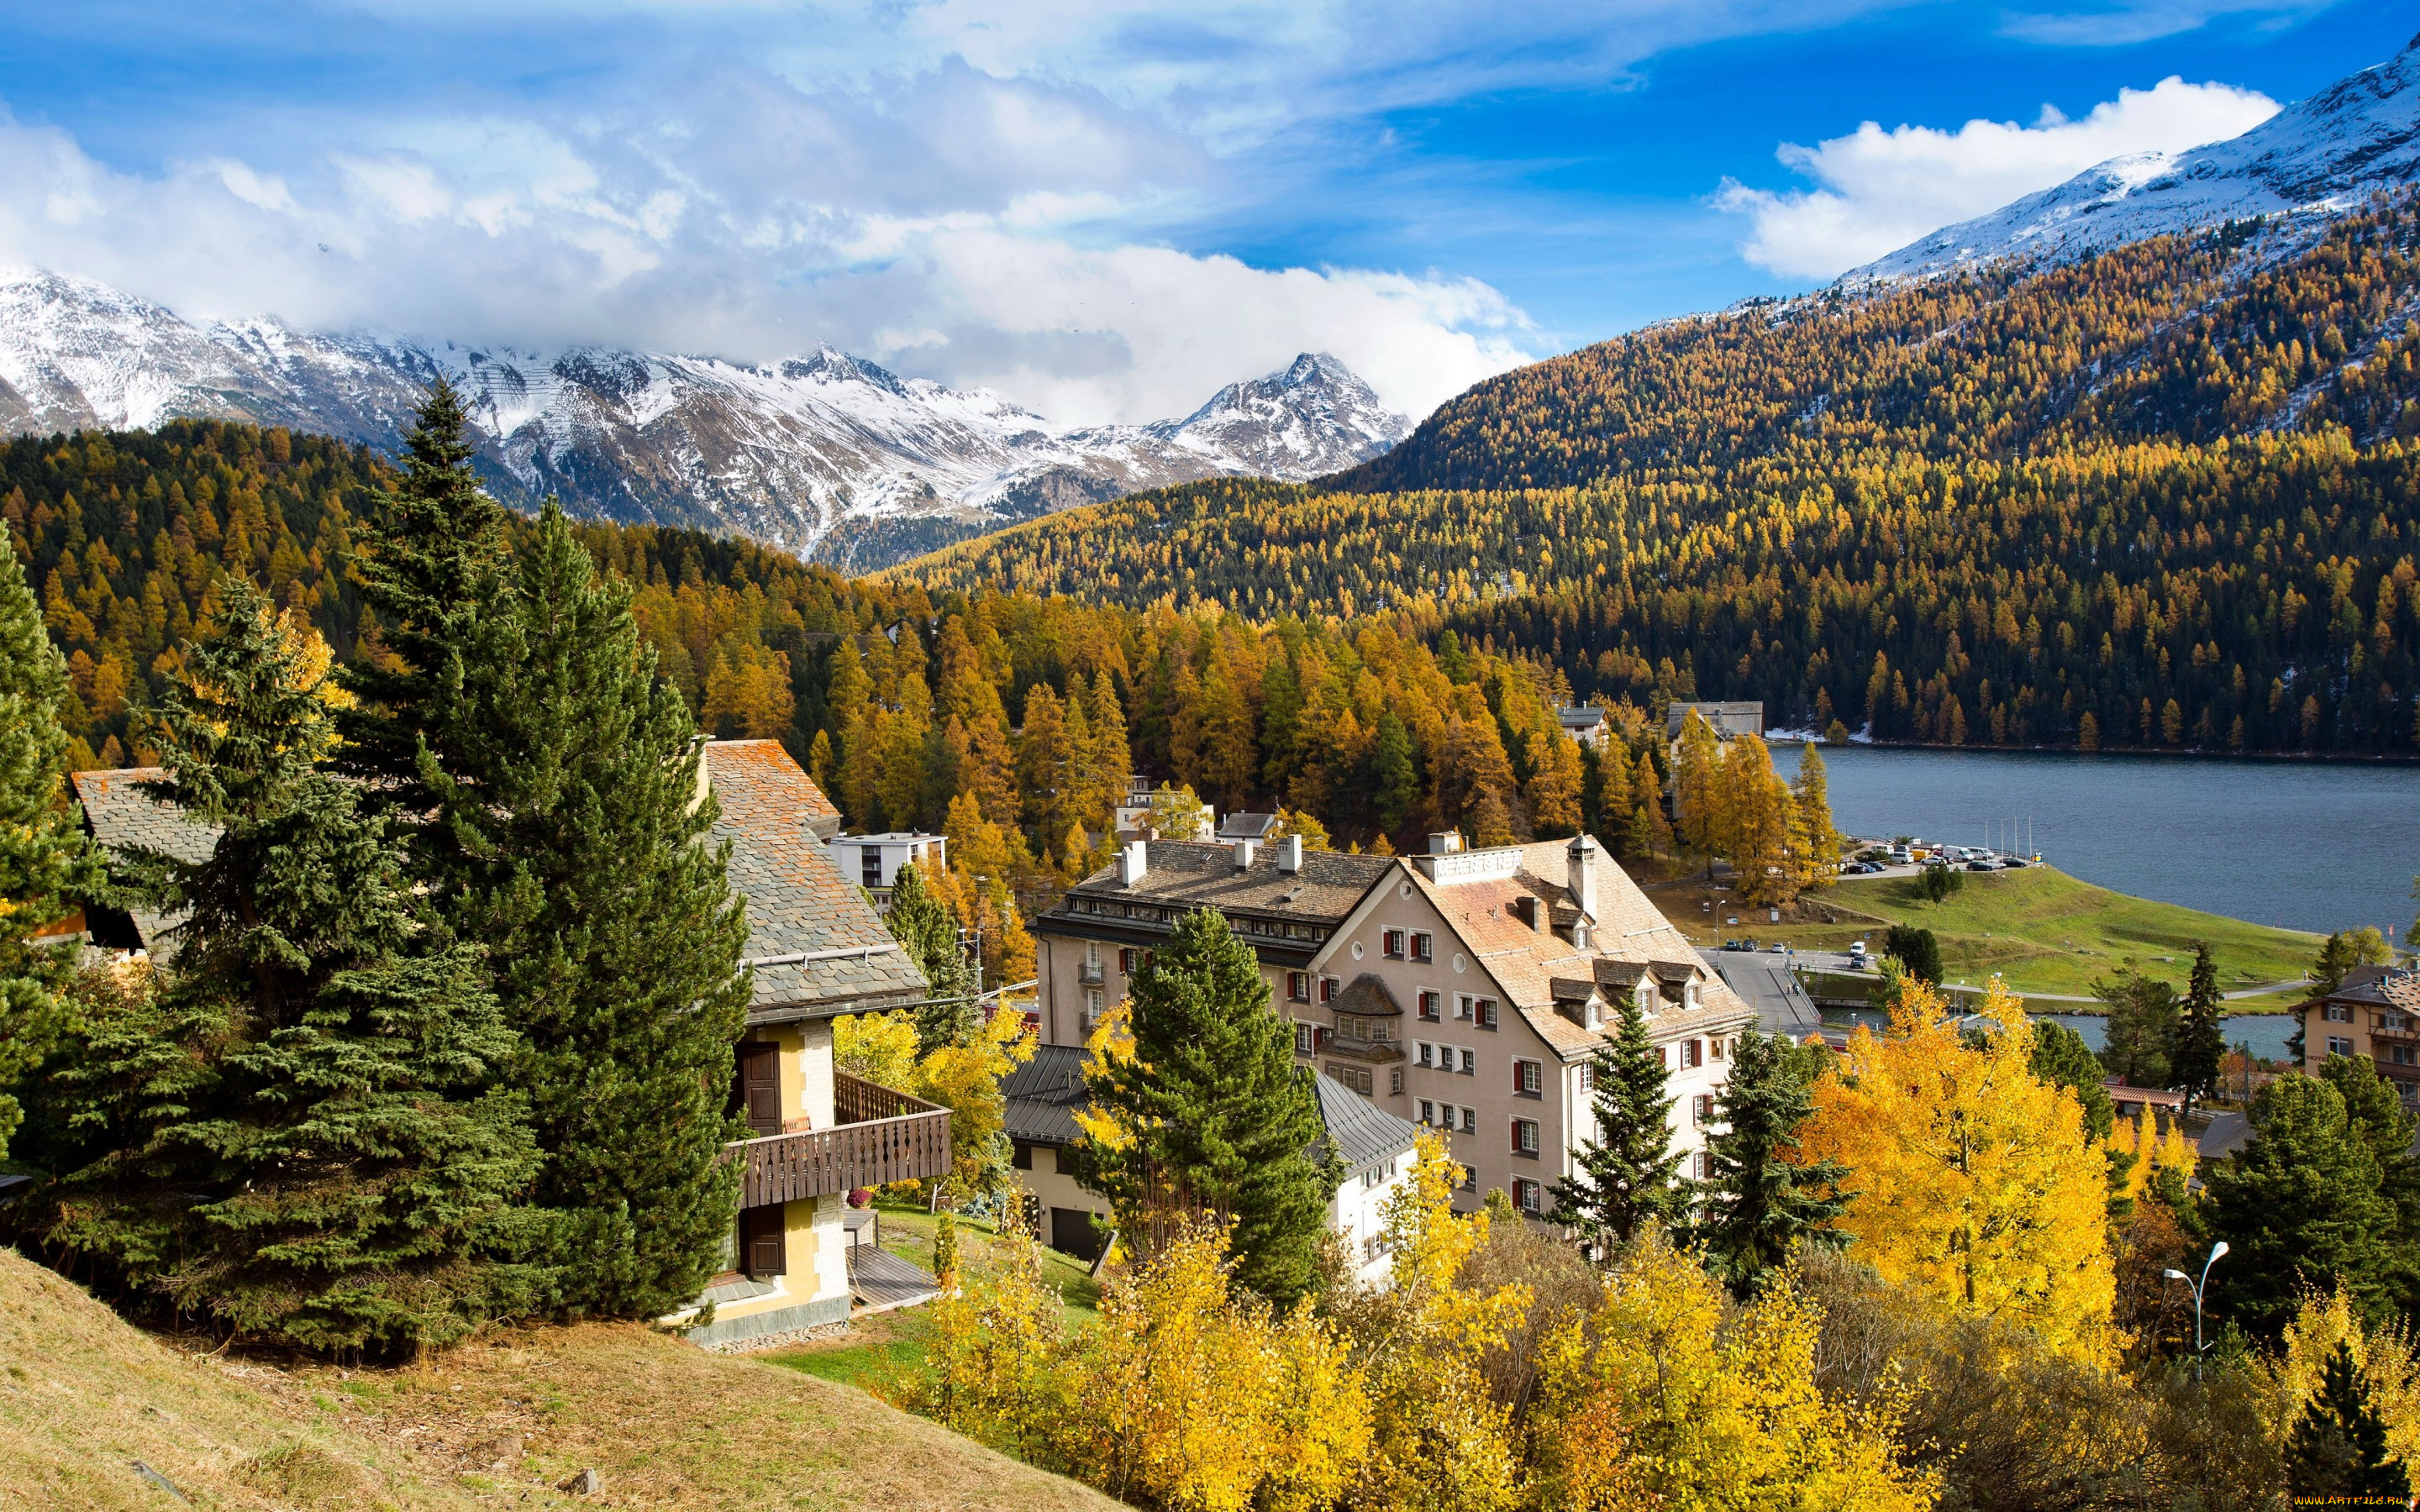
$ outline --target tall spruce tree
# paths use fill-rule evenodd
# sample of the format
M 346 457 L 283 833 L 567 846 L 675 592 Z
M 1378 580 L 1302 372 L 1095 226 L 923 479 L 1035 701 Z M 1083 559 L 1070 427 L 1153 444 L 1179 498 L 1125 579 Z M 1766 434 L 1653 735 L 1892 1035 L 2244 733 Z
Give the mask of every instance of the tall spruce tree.
M 1680 1172 L 1683 1155 L 1672 1148 L 1670 1115 L 1677 1100 L 1666 1094 L 1668 1077 L 1662 1051 L 1651 1041 L 1645 1018 L 1635 1000 L 1625 997 L 1621 1004 L 1619 1028 L 1591 1054 L 1592 1109 L 1597 1140 L 1571 1151 L 1579 1172 L 1557 1182 L 1552 1222 L 1579 1228 L 1595 1240 L 1626 1244 L 1645 1219 L 1674 1225 L 1686 1212 L 1687 1196 Z
M 71 943 L 35 944 L 38 933 L 70 914 L 74 897 L 91 894 L 100 881 L 100 868 L 61 790 L 68 737 L 59 718 L 70 687 L 66 665 L 50 640 L 5 526 L 0 524 L 0 1156 L 5 1156 L 23 1112 L 13 1088 L 65 1036 L 72 1016 L 60 990 L 77 957 Z
M 1837 1248 L 1848 1242 L 1844 1232 L 1824 1227 L 1848 1208 L 1847 1168 L 1834 1158 L 1800 1165 L 1790 1158 L 1798 1146 L 1796 1131 L 1814 1111 L 1812 1087 L 1828 1053 L 1819 1046 L 1799 1046 L 1783 1034 L 1762 1035 L 1752 1029 L 1743 1032 L 1730 1064 L 1729 1079 L 1716 1103 L 1722 1127 L 1707 1140 L 1709 1174 L 1694 1231 L 1703 1246 L 1709 1269 L 1745 1295 L 1767 1271 L 1783 1263 L 1799 1242 Z
M 902 866 L 894 877 L 888 927 L 923 971 L 927 983 L 927 1000 L 914 1011 L 921 1056 L 942 1046 L 970 1044 L 980 1025 L 980 1006 L 972 1000 L 973 980 L 959 940 L 958 926 L 946 906 L 925 886 L 920 869 L 911 863 Z
M 2248 1109 L 2252 1138 L 2232 1159 L 2203 1167 L 2211 1227 L 2235 1250 L 2215 1300 L 2228 1317 L 2257 1335 L 2274 1336 L 2293 1316 L 2304 1291 L 2344 1281 L 2366 1312 L 2381 1317 L 2393 1301 L 2392 1243 L 2398 1215 L 2385 1194 L 2377 1153 L 2350 1117 L 2343 1094 L 2329 1080 L 2289 1073 L 2260 1090 Z
M 565 1311 L 653 1318 L 687 1302 L 711 1273 L 737 1207 L 737 1168 L 721 1159 L 723 1143 L 742 1134 L 724 1110 L 750 991 L 739 966 L 748 935 L 741 903 L 728 892 L 723 851 L 707 843 L 717 807 L 698 797 L 698 753 L 690 712 L 641 638 L 624 584 L 601 578 L 567 521 L 551 502 L 513 549 L 505 578 L 481 613 L 456 621 L 463 643 L 447 653 L 450 687 L 428 702 L 392 709 L 397 725 L 422 716 L 420 777 L 442 843 L 426 847 L 442 916 L 458 937 L 480 946 L 506 1020 L 522 1040 L 509 1075 L 527 1094 L 543 1165 L 529 1200 L 547 1218 Z
M 325 647 L 303 621 L 276 613 L 247 581 L 224 584 L 214 628 L 195 645 L 158 722 L 164 776 L 150 793 L 220 830 L 212 856 L 194 865 L 154 851 L 132 855 L 123 880 L 164 914 L 180 915 L 166 991 L 97 1018 L 53 1080 L 69 1134 L 87 1158 L 62 1179 L 50 1238 L 131 1287 L 232 1331 L 321 1350 L 392 1352 L 455 1339 L 486 1315 L 520 1310 L 534 1296 L 530 1271 L 487 1257 L 514 1227 L 507 1204 L 537 1169 L 521 1095 L 497 1086 L 516 1045 L 482 980 L 475 951 L 421 925 L 398 845 L 320 764 L 335 747 Z
M 2373 1505 L 2401 1505 L 2412 1495 L 2408 1467 L 2389 1451 L 2386 1424 L 2346 1341 L 2340 1341 L 2324 1365 L 2322 1380 L 2291 1427 L 2285 1457 L 2289 1490 L 2297 1498 L 2376 1499 Z
M 1094 1109 L 1132 1138 L 1117 1148 L 1090 1138 L 1076 1148 L 1078 1178 L 1109 1198 L 1132 1248 L 1147 1254 L 1168 1221 L 1197 1211 L 1233 1219 L 1236 1283 L 1283 1306 L 1311 1288 L 1336 1173 L 1319 1148 L 1326 1132 L 1309 1071 L 1297 1067 L 1287 1026 L 1275 1015 L 1255 955 L 1215 910 L 1202 909 L 1180 918 L 1168 940 L 1129 981 L 1133 1056 L 1109 1058 L 1087 1079 Z
M 2196 942 L 2195 959 L 2169 1066 L 2170 1084 L 2186 1095 L 2186 1111 L 2190 1114 L 2193 1099 L 2209 1095 L 2215 1086 L 2226 1052 L 2222 1002 L 2213 953 L 2208 942 Z

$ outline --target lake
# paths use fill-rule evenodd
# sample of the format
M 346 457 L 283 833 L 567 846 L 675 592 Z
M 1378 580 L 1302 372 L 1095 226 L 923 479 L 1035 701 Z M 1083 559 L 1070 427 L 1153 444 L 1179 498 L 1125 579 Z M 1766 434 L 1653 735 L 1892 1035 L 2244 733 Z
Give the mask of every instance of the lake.
M 2036 850 L 2061 871 L 2115 890 L 2278 927 L 2320 932 L 2373 924 L 2402 944 L 2415 913 L 2409 890 L 2420 868 L 2420 764 L 2238 760 L 2180 756 L 1903 749 L 1854 746 L 1824 748 L 1832 806 L 1841 830 L 1866 836 L 1915 835 L 1953 844 Z M 1800 747 L 1777 747 L 1775 764 L 1786 778 L 1795 772 Z

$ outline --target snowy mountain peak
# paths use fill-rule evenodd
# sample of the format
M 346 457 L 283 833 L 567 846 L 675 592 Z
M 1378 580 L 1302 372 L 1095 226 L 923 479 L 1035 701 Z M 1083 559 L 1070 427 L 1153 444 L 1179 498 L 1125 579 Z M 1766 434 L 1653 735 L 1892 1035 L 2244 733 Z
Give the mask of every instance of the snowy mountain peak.
M 2334 214 L 2357 205 L 2373 193 L 2401 189 L 2420 178 L 2420 36 L 2395 57 L 2338 81 L 2235 139 L 2172 153 L 2144 153 L 2115 159 L 1986 215 L 1936 232 L 1844 276 L 1843 283 L 1927 277 L 2014 255 L 2067 260 L 2139 239 L 2257 217 Z
M 179 416 L 227 418 L 308 429 L 394 451 L 429 383 L 443 376 L 459 387 L 479 443 L 478 463 L 500 496 L 527 504 L 553 493 L 578 513 L 741 533 L 806 553 L 868 567 L 1044 511 L 1221 473 L 1253 473 L 1301 481 L 1376 455 L 1410 429 L 1355 374 L 1328 355 L 1305 353 L 1277 374 L 1226 387 L 1186 420 L 1063 430 L 997 395 L 900 376 L 831 347 L 761 365 L 590 346 L 540 353 L 499 347 L 303 332 L 269 317 L 200 324 L 102 285 L 34 269 L 0 270 L 0 429 L 11 433 L 151 425 Z

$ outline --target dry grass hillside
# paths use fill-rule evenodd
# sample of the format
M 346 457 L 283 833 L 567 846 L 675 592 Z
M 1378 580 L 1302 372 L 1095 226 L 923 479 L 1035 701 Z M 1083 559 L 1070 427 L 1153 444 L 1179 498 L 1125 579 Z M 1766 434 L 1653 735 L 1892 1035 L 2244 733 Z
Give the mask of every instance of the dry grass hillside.
M 57 1275 L 0 1248 L 0 1504 L 38 1509 L 225 1508 L 229 1509 L 546 1507 L 900 1509 L 1111 1509 L 1116 1504 L 1081 1487 L 1026 1467 L 845 1386 L 747 1360 L 714 1356 L 632 1324 L 506 1331 L 423 1365 L 390 1371 L 278 1365 L 190 1350 L 138 1331 Z M 598 1471 L 599 1491 L 574 1497 L 557 1488 L 589 1467 Z

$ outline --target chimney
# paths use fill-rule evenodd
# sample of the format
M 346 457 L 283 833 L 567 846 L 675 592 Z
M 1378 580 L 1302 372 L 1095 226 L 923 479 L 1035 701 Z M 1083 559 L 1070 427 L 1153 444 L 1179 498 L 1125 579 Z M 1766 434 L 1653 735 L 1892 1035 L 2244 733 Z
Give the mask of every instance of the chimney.
M 1463 846 L 1463 839 L 1459 831 L 1430 833 L 1427 839 L 1428 853 L 1432 855 L 1445 855 L 1461 853 Z
M 1512 917 L 1533 931 L 1539 930 L 1540 924 L 1539 900 L 1534 896 L 1524 896 L 1512 899 L 1508 908 Z
M 1303 849 L 1301 838 L 1297 835 L 1287 835 L 1279 841 L 1278 863 L 1280 872 L 1289 874 L 1300 872 L 1302 865 Z
M 1256 850 L 1256 844 L 1251 840 L 1238 839 L 1232 843 L 1234 859 L 1234 869 L 1238 872 L 1248 870 L 1252 864 Z
M 1584 834 L 1574 839 L 1567 848 L 1567 886 L 1576 906 L 1590 920 L 1598 918 L 1598 903 L 1595 868 L 1598 847 L 1591 837 Z
M 1118 881 L 1123 886 L 1132 886 L 1146 874 L 1148 866 L 1147 844 L 1143 840 L 1125 842 L 1121 849 L 1118 864 Z

